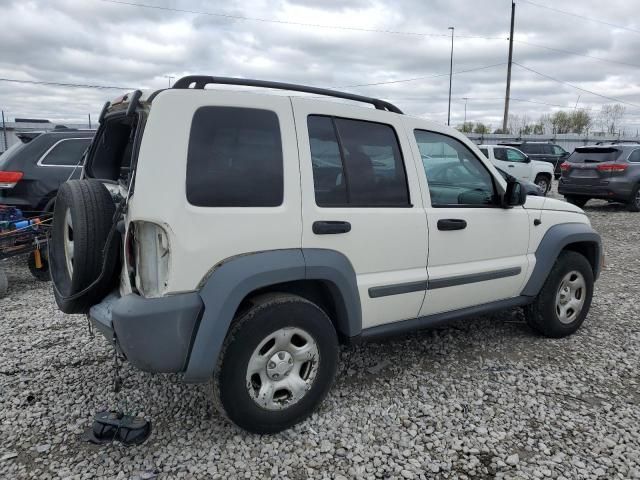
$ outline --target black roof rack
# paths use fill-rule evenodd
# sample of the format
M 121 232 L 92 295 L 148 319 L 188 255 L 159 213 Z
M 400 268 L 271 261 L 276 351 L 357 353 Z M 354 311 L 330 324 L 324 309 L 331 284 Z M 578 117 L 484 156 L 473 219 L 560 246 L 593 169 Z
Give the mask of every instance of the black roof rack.
M 611 141 L 599 141 L 594 144 L 597 145 L 607 145 L 626 144 L 639 144 L 640 142 L 639 140 L 613 140 Z
M 345 99 L 372 104 L 377 109 L 402 114 L 404 113 L 396 106 L 386 101 L 374 98 L 353 94 L 326 89 L 295 84 L 251 79 L 191 75 L 193 76 L 186 76 L 178 80 L 173 84 L 172 88 L 177 89 L 188 89 L 193 85 L 195 89 L 204 89 L 207 84 L 220 84 L 246 86 L 276 89 L 294 91 Z

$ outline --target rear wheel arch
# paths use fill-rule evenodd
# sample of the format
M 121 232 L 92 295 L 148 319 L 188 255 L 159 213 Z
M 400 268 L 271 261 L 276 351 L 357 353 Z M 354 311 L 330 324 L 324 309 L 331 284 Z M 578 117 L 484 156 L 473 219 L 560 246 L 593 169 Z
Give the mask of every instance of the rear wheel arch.
M 335 319 L 336 330 L 344 337 L 353 337 L 359 335 L 361 328 L 361 310 L 355 275 L 351 265 L 344 255 L 333 250 L 313 249 L 286 249 L 252 253 L 230 258 L 218 264 L 204 282 L 200 292 L 205 308 L 194 338 L 184 379 L 188 382 L 206 382 L 214 372 L 223 343 L 234 319 L 252 306 L 251 299 L 262 293 L 274 292 L 295 294 L 314 302 L 322 303 L 319 307 L 326 311 L 335 309 L 334 317 L 327 312 L 329 317 Z

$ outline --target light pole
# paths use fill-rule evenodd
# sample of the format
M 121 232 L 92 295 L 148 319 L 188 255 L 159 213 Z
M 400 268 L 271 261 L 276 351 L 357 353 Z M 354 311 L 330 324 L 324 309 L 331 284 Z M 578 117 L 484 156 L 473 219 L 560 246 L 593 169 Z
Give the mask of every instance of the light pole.
M 171 82 L 175 77 L 176 76 L 164 75 L 164 77 L 168 79 L 168 85 L 170 89 L 171 86 Z
M 452 87 L 452 76 L 453 58 L 454 36 L 455 27 L 450 27 L 447 29 L 451 30 L 451 45 L 450 66 L 449 87 L 448 104 L 448 108 L 447 125 L 450 126 L 451 99 Z
M 467 114 L 467 102 L 469 98 L 470 97 L 465 97 L 461 98 L 465 101 L 464 108 L 464 120 L 463 125 L 466 124 Z

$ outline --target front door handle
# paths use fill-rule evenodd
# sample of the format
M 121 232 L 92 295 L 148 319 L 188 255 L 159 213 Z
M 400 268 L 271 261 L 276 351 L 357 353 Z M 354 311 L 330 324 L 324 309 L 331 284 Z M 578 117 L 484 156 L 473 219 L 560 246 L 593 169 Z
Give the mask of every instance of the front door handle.
M 437 221 L 437 226 L 438 230 L 445 231 L 462 230 L 466 228 L 467 224 L 466 220 L 460 219 L 442 219 Z
M 315 221 L 312 226 L 313 233 L 319 235 L 335 234 L 348 233 L 351 229 L 351 223 L 344 221 Z
M 509 168 L 513 168 L 516 167 L 512 164 L 509 164 L 508 166 Z

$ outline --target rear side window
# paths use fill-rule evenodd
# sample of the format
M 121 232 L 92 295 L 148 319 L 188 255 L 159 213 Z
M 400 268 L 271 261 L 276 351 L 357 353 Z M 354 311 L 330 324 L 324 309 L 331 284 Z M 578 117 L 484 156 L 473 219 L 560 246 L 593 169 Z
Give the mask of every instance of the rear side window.
M 188 201 L 193 205 L 208 207 L 265 207 L 282 205 L 283 199 L 283 158 L 280 128 L 277 115 L 272 111 L 258 109 L 231 107 L 211 107 L 200 107 L 194 114 L 189 140 L 187 161 L 186 192 Z
M 621 156 L 622 151 L 615 148 L 592 148 L 584 147 L 582 148 L 576 148 L 574 152 L 568 157 L 567 161 L 571 163 L 591 163 L 612 162 L 617 160 Z
M 395 130 L 389 125 L 365 121 L 314 115 L 308 116 L 308 125 L 313 171 L 316 202 L 321 207 L 343 206 L 362 207 L 410 207 L 410 203 L 404 164 Z
M 530 154 L 542 154 L 544 153 L 543 146 L 540 144 L 522 144 L 522 145 L 518 147 L 519 149 L 525 153 Z
M 54 144 L 39 162 L 41 165 L 52 166 L 76 166 L 80 164 L 82 159 L 82 155 L 89 146 L 91 142 L 90 138 L 84 139 L 63 139 Z
M 639 150 L 635 150 L 629 155 L 628 160 L 630 162 L 636 163 L 640 163 L 640 148 Z

